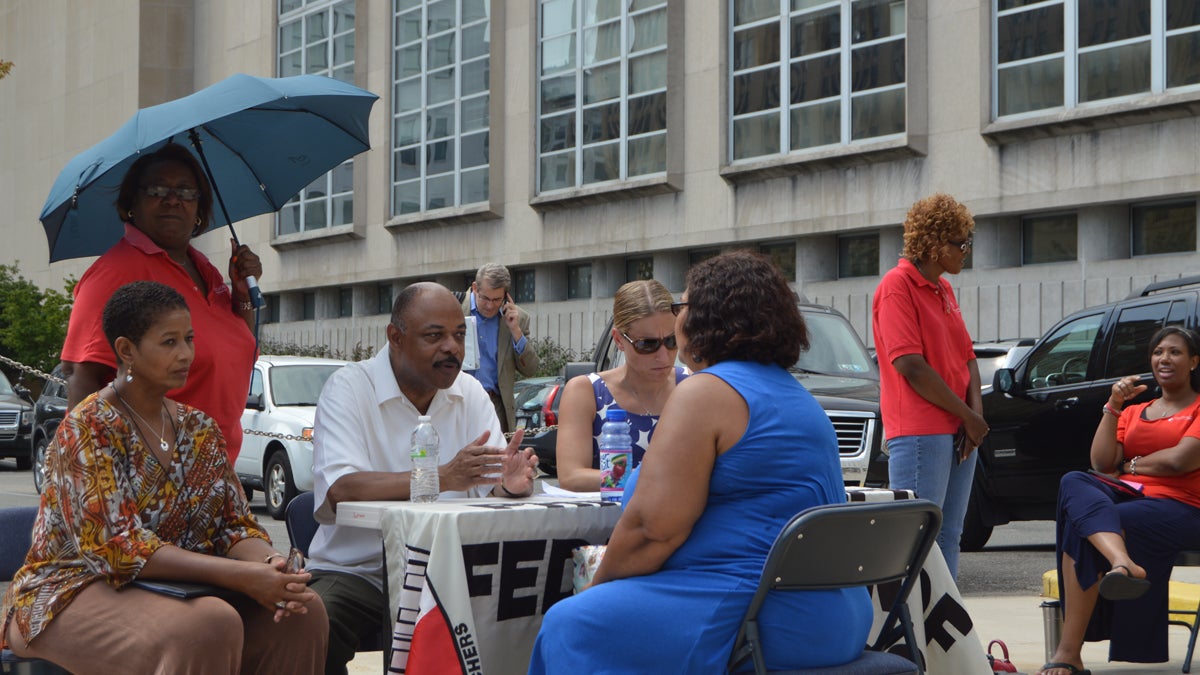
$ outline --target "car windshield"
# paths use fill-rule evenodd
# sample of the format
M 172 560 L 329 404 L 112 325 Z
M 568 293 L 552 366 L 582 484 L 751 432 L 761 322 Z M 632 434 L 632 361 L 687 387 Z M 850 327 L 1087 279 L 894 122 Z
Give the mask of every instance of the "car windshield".
M 277 365 L 270 368 L 269 373 L 272 397 L 276 406 L 315 406 L 326 380 L 342 366 L 333 364 L 303 364 L 299 365 Z
M 532 387 L 526 387 L 515 396 L 515 407 L 519 409 L 537 409 L 541 407 L 550 391 L 555 385 L 554 380 L 541 385 Z
M 833 314 L 822 314 L 806 311 L 803 315 L 809 331 L 810 348 L 801 354 L 796 364 L 791 368 L 792 372 L 873 379 L 877 378 L 876 368 L 851 325 L 843 317 Z

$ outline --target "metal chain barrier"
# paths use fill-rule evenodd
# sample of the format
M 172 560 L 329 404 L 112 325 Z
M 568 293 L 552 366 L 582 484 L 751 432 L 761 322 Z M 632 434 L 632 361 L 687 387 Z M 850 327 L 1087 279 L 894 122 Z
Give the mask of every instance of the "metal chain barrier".
M 32 367 L 25 365 L 5 356 L 0 355 L 0 360 L 16 368 L 21 371 L 32 374 L 44 380 L 57 383 L 65 386 L 67 382 L 61 378 L 56 377 Z

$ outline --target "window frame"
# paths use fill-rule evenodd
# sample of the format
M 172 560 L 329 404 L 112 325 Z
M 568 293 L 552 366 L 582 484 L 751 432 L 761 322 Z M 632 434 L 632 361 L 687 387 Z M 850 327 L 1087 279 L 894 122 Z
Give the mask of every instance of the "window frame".
M 1197 199 L 1185 199 L 1131 204 L 1129 213 L 1130 233 L 1130 255 L 1135 258 L 1147 256 L 1196 253 L 1197 249 L 1197 230 L 1199 229 L 1197 217 L 1200 204 Z M 1138 212 L 1161 208 L 1185 207 L 1189 205 L 1191 205 L 1193 218 L 1190 225 L 1192 234 L 1191 247 L 1179 250 L 1167 251 L 1138 251 L 1139 247 L 1145 249 L 1145 223 L 1138 223 Z
M 1079 214 L 1075 211 L 1066 211 L 1062 212 L 1027 215 L 1021 217 L 1019 222 L 1020 248 L 1020 266 L 1067 263 L 1076 263 L 1079 259 Z M 1027 225 L 1040 221 L 1048 222 L 1055 218 L 1069 217 L 1073 219 L 1075 244 L 1072 258 L 1057 260 L 1031 260 L 1027 254 L 1027 239 L 1029 235 L 1027 231 Z

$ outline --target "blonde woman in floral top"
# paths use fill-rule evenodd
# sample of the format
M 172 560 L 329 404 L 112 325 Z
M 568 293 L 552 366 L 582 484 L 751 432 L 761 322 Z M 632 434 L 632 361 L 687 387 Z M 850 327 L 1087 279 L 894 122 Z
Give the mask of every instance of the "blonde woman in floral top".
M 309 574 L 285 572 L 285 560 L 255 521 L 226 456 L 224 439 L 213 419 L 199 410 L 164 397 L 184 383 L 193 355 L 191 321 L 184 299 L 171 288 L 154 282 L 135 282 L 119 288 L 104 306 L 104 331 L 120 362 L 115 382 L 81 402 L 62 422 L 56 438 L 58 452 L 48 457 L 46 486 L 33 532 L 33 546 L 4 596 L 1 637 L 17 655 L 53 661 L 74 673 L 317 673 L 323 670 L 328 624 L 322 601 L 306 587 Z M 212 596 L 179 599 L 128 585 L 137 578 L 214 584 L 243 594 L 229 601 Z

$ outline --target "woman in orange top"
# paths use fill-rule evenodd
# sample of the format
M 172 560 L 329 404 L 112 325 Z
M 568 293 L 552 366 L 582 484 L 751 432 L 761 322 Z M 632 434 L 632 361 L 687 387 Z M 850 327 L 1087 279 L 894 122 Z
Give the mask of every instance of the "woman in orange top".
M 1160 329 L 1151 339 L 1150 366 L 1161 391 L 1161 397 L 1125 408 L 1125 403 L 1148 389 L 1132 375 L 1114 383 L 1093 441 L 1091 452 L 1092 475 L 1075 471 L 1063 477 L 1059 494 L 1057 546 L 1059 583 L 1065 612 L 1062 638 L 1051 661 L 1043 666 L 1038 675 L 1074 675 L 1082 671 L 1081 649 L 1084 641 L 1110 640 L 1109 660 L 1148 663 L 1168 660 L 1167 629 L 1168 582 L 1175 557 L 1179 551 L 1200 548 L 1200 371 L 1200 342 L 1194 332 L 1176 325 Z

